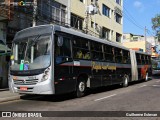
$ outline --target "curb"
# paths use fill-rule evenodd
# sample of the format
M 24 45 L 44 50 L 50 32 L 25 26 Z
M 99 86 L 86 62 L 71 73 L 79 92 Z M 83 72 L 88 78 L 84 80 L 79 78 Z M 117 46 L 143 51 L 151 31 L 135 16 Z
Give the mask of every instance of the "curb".
M 12 101 L 16 100 L 25 99 L 30 100 L 35 99 L 40 97 L 42 96 L 30 95 L 18 95 L 16 96 L 9 97 L 1 98 L 0 99 L 0 103 Z
M 18 100 L 22 97 L 20 96 L 13 96 L 11 97 L 1 98 L 0 101 L 0 103 L 5 102 L 11 101 Z
M 0 89 L 0 91 L 9 91 L 9 88 L 3 88 L 5 89 Z

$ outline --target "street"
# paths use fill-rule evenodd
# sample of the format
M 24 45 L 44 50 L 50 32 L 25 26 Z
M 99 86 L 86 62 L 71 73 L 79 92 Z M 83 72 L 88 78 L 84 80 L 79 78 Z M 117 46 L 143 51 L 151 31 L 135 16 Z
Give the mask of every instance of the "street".
M 160 87 L 160 81 L 159 77 L 154 77 L 153 79 L 147 82 L 141 82 L 131 83 L 129 87 L 123 88 L 122 87 L 118 85 L 112 86 L 105 88 L 100 88 L 88 91 L 88 93 L 85 97 L 79 98 L 75 98 L 71 95 L 70 94 L 55 96 L 32 96 L 32 99 L 26 98 L 14 101 L 2 103 L 0 105 L 0 111 L 38 111 L 36 112 L 45 111 L 160 111 L 160 97 L 159 93 Z M 152 117 L 141 117 L 141 119 L 146 119 L 150 120 L 151 118 Z M 120 118 L 123 119 L 134 119 L 131 117 L 126 117 L 124 118 Z M 92 118 L 92 116 L 88 116 L 86 119 L 88 120 Z M 152 118 L 153 120 L 158 120 L 157 116 Z M 108 119 L 113 119 L 114 116 L 107 118 Z M 72 119 L 68 117 L 64 119 Z M 55 119 L 62 119 L 59 117 Z M 105 117 L 104 117 L 100 119 L 106 119 Z M 83 116 L 78 119 L 82 119 Z M 100 118 L 96 118 L 94 119 L 98 119 Z M 66 115 L 61 115 L 64 116 Z M 74 119 L 76 118 L 71 118 Z

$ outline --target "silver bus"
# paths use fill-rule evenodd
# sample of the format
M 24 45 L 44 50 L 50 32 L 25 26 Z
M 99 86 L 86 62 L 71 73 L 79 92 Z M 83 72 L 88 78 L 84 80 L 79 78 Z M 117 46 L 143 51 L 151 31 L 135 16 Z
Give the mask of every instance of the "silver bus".
M 84 96 L 87 88 L 94 88 L 103 86 L 107 86 L 115 84 L 122 84 L 125 88 L 129 82 L 140 80 L 147 80 L 151 75 L 151 56 L 148 54 L 131 50 L 124 47 L 118 44 L 94 37 L 72 29 L 56 25 L 43 25 L 25 29 L 17 33 L 14 38 L 13 42 L 11 62 L 9 77 L 9 84 L 10 90 L 17 93 L 32 94 L 57 94 L 68 93 L 72 92 L 78 97 Z

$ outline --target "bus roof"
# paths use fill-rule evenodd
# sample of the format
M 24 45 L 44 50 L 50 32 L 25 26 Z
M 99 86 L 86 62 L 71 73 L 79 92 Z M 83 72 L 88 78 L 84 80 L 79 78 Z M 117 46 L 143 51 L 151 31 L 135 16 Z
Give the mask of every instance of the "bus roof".
M 46 25 L 41 25 L 33 27 L 30 27 L 22 30 L 18 32 L 17 33 L 15 36 L 14 40 L 13 41 L 15 41 L 17 39 L 24 38 L 25 36 L 28 37 L 26 36 L 31 36 L 43 34 L 50 33 L 57 31 L 59 31 L 70 34 L 74 35 L 88 39 L 90 39 L 94 41 L 106 44 L 120 48 L 124 49 L 130 51 L 128 50 L 135 51 L 133 50 L 132 50 L 121 45 L 120 44 L 120 43 L 113 42 L 111 41 L 106 41 L 108 40 L 98 38 L 84 33 L 76 30 L 75 29 L 61 26 L 52 24 L 48 24 Z M 143 52 L 137 51 L 135 52 L 138 53 L 145 54 L 149 55 L 148 54 Z
M 84 33 L 73 29 L 72 28 L 68 28 L 60 26 L 54 25 L 55 32 L 56 31 L 60 31 L 70 34 L 74 35 L 88 39 L 90 39 L 97 42 L 103 43 L 117 47 L 122 48 L 128 50 L 129 50 L 129 49 L 121 45 L 119 44 L 121 43 L 116 43 L 111 41 L 107 41 L 107 40 L 95 37 Z

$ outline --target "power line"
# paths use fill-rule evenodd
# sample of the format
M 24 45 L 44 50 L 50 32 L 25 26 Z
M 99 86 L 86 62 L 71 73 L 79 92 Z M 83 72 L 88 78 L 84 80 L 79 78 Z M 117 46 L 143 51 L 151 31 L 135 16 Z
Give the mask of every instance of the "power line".
M 138 23 L 134 18 L 128 11 L 125 7 L 126 6 L 124 6 L 123 5 L 124 11 L 121 12 L 126 16 L 122 16 L 124 17 L 131 23 L 133 24 L 140 29 L 144 31 L 145 27 L 142 26 L 138 24 Z M 111 0 L 110 3 L 111 3 L 114 8 L 115 6 L 112 2 Z M 124 3 L 126 2 L 125 0 Z M 126 14 L 125 12 L 126 10 Z

